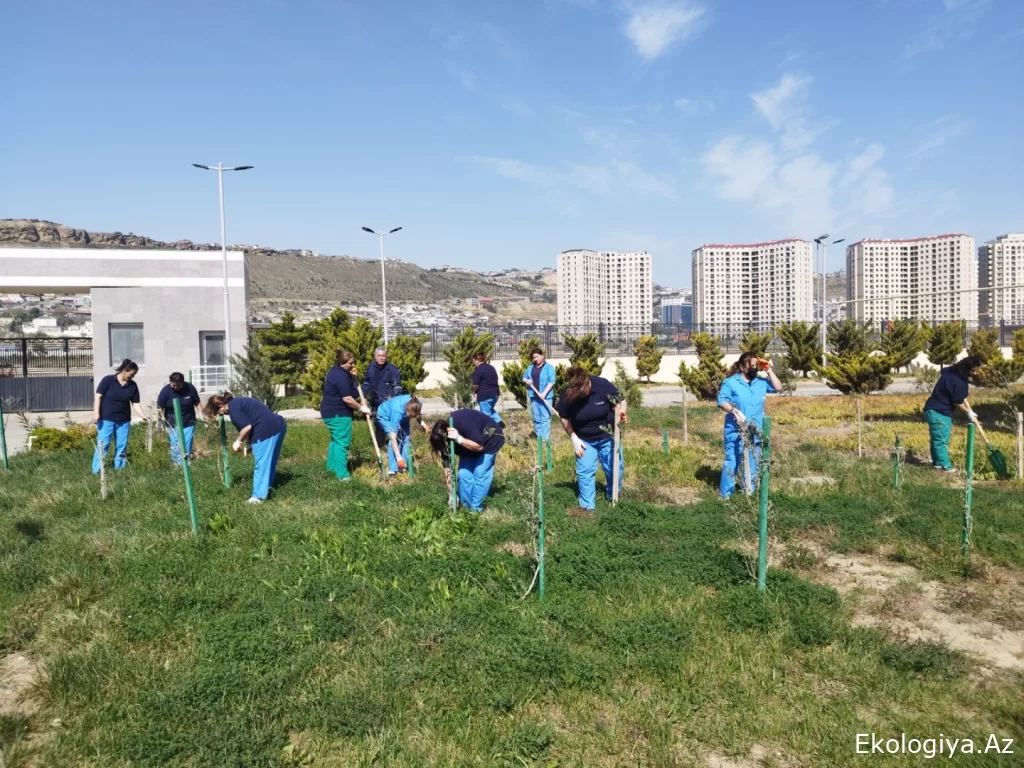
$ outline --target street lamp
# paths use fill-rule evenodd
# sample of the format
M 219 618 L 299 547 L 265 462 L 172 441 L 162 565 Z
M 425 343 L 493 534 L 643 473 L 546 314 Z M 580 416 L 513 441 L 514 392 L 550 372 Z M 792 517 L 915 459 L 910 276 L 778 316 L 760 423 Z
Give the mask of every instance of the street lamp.
M 384 237 L 400 231 L 403 227 L 397 227 L 387 232 L 378 232 L 368 227 L 363 226 L 362 230 L 368 233 L 378 236 L 380 240 L 380 250 L 382 281 L 383 332 L 385 346 L 388 342 L 388 329 L 386 299 L 385 260 L 384 257 Z
M 821 248 L 822 257 L 821 262 L 821 333 L 822 355 L 822 365 L 826 366 L 826 285 L 827 263 L 827 240 L 830 235 L 826 233 L 815 239 L 815 243 Z M 841 238 L 832 241 L 832 245 L 844 242 L 846 238 Z
M 230 370 L 230 357 L 232 353 L 229 300 L 228 274 L 224 196 L 223 171 L 245 171 L 253 168 L 255 166 L 248 165 L 232 167 L 224 167 L 220 162 L 216 167 L 193 163 L 193 166 L 200 169 L 216 171 L 218 175 L 222 256 L 223 274 L 223 305 L 225 332 L 225 362 L 226 370 Z

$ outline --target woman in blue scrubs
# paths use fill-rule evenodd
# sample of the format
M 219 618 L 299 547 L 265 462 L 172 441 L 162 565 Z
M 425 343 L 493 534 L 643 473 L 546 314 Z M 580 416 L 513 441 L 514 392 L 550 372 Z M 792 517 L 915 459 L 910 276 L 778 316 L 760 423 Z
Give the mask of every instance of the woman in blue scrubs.
M 162 388 L 157 399 L 157 407 L 163 411 L 164 420 L 168 427 L 168 436 L 170 444 L 170 455 L 174 466 L 181 466 L 183 456 L 191 456 L 193 450 L 196 415 L 196 406 L 201 406 L 201 400 L 195 386 L 186 381 L 182 373 L 174 371 L 169 378 L 169 383 Z M 178 400 L 182 417 L 182 430 L 185 444 L 183 453 L 179 448 L 173 403 L 176 398 Z
M 232 446 L 236 452 L 241 451 L 246 443 L 250 444 L 255 464 L 254 469 L 252 495 L 247 501 L 251 504 L 259 504 L 267 498 L 276 476 L 276 469 L 286 431 L 285 419 L 273 412 L 261 401 L 250 397 L 235 397 L 229 393 L 209 397 L 205 411 L 208 416 L 227 415 L 240 434 Z
M 550 441 L 550 425 L 556 375 L 555 369 L 551 364 L 546 362 L 544 351 L 539 347 L 534 347 L 530 352 L 532 363 L 523 376 L 523 382 L 527 385 L 531 410 L 536 436 L 545 441 Z
M 383 402 L 377 409 L 376 418 L 378 424 L 388 439 L 387 450 L 388 476 L 407 471 L 406 453 L 410 448 L 410 419 L 420 421 L 421 403 L 414 395 L 398 394 Z
M 444 420 L 437 421 L 430 430 L 429 442 L 433 451 L 439 454 L 446 469 L 446 476 L 450 476 L 451 469 L 448 465 L 448 455 L 449 440 L 455 441 L 455 452 L 458 457 L 458 492 L 460 504 L 473 512 L 483 512 L 483 503 L 489 492 L 493 481 L 496 456 L 504 444 L 505 439 L 502 429 L 487 415 L 479 411 L 468 409 L 460 409 L 451 414 L 451 426 Z
M 717 401 L 719 408 L 725 412 L 724 437 L 725 455 L 721 474 L 719 491 L 722 499 L 728 499 L 735 490 L 737 475 L 742 476 L 744 444 L 744 432 L 752 448 L 749 452 L 751 492 L 756 488 L 761 446 L 760 434 L 764 416 L 764 406 L 767 394 L 781 391 L 782 386 L 768 361 L 761 361 L 754 352 L 744 352 L 730 370 L 728 376 L 721 385 Z
M 576 458 L 579 512 L 589 514 L 594 511 L 596 498 L 596 471 L 599 463 L 605 476 L 605 494 L 608 501 L 612 499 L 615 412 L 618 406 L 621 421 L 626 422 L 626 404 L 617 388 L 605 378 L 589 375 L 582 367 L 574 366 L 567 371 L 567 385 L 560 394 L 557 408 L 564 430 L 571 438 Z M 625 465 L 620 451 L 619 460 L 619 489 L 621 492 Z
M 117 470 L 123 469 L 127 463 L 127 448 L 132 412 L 142 421 L 147 420 L 141 408 L 139 388 L 133 380 L 138 370 L 138 365 L 129 359 L 124 359 L 116 370 L 116 373 L 103 377 L 97 387 L 94 402 L 93 419 L 97 426 L 97 449 L 94 454 L 92 472 L 97 475 L 112 441 L 115 446 L 113 467 Z

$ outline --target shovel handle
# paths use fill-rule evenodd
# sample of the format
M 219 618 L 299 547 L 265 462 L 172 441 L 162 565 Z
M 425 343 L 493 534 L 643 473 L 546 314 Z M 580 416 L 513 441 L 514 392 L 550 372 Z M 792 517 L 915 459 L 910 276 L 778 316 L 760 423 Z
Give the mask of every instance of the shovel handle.
M 973 422 L 986 445 L 987 446 L 991 445 L 979 421 L 977 420 Z M 964 403 L 965 407 L 966 405 L 973 413 L 973 409 L 965 398 Z

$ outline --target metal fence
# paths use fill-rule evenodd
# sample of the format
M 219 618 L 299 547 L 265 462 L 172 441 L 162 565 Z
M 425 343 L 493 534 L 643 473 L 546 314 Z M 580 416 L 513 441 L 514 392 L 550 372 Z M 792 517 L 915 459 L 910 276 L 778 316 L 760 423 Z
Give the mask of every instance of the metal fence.
M 93 372 L 93 348 L 92 339 L 70 338 L 2 338 L 0 342 L 0 377 L 54 377 L 91 376 Z

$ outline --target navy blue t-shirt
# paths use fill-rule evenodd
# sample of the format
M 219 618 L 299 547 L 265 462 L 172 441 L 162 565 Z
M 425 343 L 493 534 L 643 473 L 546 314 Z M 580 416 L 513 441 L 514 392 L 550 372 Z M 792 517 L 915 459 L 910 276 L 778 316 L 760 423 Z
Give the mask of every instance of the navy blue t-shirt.
M 194 426 L 196 419 L 195 407 L 202 403 L 195 387 L 186 381 L 178 392 L 169 384 L 165 385 L 158 395 L 157 406 L 163 410 L 166 422 L 172 428 L 176 427 L 173 404 L 174 398 L 179 401 L 182 418 L 182 427 Z
M 591 392 L 586 398 L 580 398 L 570 403 L 566 400 L 565 391 L 561 393 L 556 409 L 561 417 L 569 420 L 575 433 L 583 440 L 592 441 L 611 436 L 614 425 L 614 408 L 620 397 L 619 391 L 612 383 L 601 377 L 590 376 Z
M 325 419 L 339 416 L 350 417 L 354 414 L 352 408 L 344 402 L 343 397 L 350 397 L 357 401 L 359 398 L 355 383 L 351 373 L 336 365 L 331 368 L 326 377 L 323 390 L 323 396 L 320 409 L 321 417 Z
M 493 366 L 487 363 L 483 363 L 475 368 L 472 375 L 471 383 L 477 387 L 477 401 L 484 401 L 498 398 L 500 394 L 497 371 Z
M 494 455 L 502 448 L 505 440 L 502 429 L 495 423 L 491 417 L 479 411 L 468 409 L 461 409 L 452 413 L 452 425 L 465 438 L 483 446 L 483 453 Z M 455 449 L 458 455 L 475 455 L 479 452 L 469 450 L 456 444 Z
M 946 368 L 940 375 L 931 395 L 924 405 L 924 410 L 932 410 L 952 418 L 954 407 L 963 403 L 969 394 L 969 383 L 962 378 L 951 368 Z
M 274 436 L 282 431 L 285 426 L 284 418 L 274 413 L 263 403 L 255 398 L 245 397 L 235 397 L 229 403 L 229 416 L 232 423 L 239 431 L 248 426 L 252 425 L 250 436 L 250 442 L 255 443 Z
M 137 384 L 132 380 L 122 386 L 115 373 L 102 378 L 95 391 L 102 396 L 100 407 L 100 419 L 120 424 L 131 422 L 131 403 L 140 403 L 140 394 Z
M 541 394 L 540 378 L 543 367 L 543 365 L 539 366 L 531 364 L 531 369 L 530 371 L 533 385 L 537 392 Z

